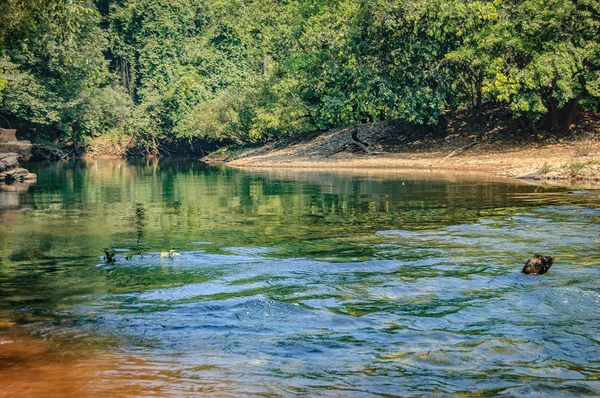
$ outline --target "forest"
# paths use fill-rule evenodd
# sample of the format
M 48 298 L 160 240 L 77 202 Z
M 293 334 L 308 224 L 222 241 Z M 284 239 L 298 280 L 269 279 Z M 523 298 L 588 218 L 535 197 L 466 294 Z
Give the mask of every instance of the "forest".
M 0 3 L 0 126 L 18 129 L 21 135 L 35 142 L 68 145 L 83 152 L 92 140 L 103 137 L 130 142 L 139 155 L 170 155 L 182 148 L 208 149 L 226 145 L 255 145 L 306 132 L 389 119 L 402 119 L 415 124 L 438 124 L 443 115 L 465 108 L 478 112 L 488 102 L 510 110 L 512 117 L 524 120 L 532 130 L 558 131 L 568 129 L 577 111 L 598 112 L 600 97 L 600 0 L 503 0 L 487 1 L 447 0 L 5 0 Z

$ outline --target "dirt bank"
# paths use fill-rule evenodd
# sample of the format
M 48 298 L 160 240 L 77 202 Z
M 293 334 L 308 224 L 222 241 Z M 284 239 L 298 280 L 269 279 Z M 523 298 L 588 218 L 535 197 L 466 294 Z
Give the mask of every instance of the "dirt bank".
M 469 171 L 490 173 L 501 176 L 512 177 L 542 178 L 547 180 L 564 179 L 597 180 L 600 176 L 600 142 L 592 141 L 578 144 L 557 144 L 534 148 L 518 148 L 496 152 L 475 150 L 467 154 L 457 155 L 446 160 L 446 157 L 452 150 L 443 151 L 411 153 L 389 153 L 373 156 L 343 152 L 330 157 L 308 156 L 298 156 L 283 149 L 263 154 L 234 159 L 226 163 L 235 167 L 337 169 L 412 169 Z M 590 154 L 582 155 L 587 150 Z
M 451 116 L 440 126 L 431 127 L 413 126 L 403 121 L 390 121 L 347 127 L 281 141 L 234 155 L 222 153 L 206 157 L 205 161 L 224 161 L 231 166 L 249 168 L 372 169 L 409 169 L 416 170 L 478 172 L 508 177 L 517 177 L 551 181 L 580 181 L 595 182 L 600 181 L 600 120 L 594 115 L 581 114 L 569 132 L 561 133 L 533 133 L 528 126 L 499 109 L 489 108 L 481 115 L 473 115 L 465 111 Z

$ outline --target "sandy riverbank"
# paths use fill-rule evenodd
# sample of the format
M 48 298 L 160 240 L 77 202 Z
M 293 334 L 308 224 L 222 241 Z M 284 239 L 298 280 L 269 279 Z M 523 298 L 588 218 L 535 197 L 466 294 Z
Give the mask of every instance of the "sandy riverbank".
M 310 156 L 298 156 L 295 149 L 289 148 L 238 158 L 227 162 L 229 166 L 247 168 L 284 168 L 307 169 L 364 169 L 397 170 L 450 171 L 483 173 L 506 177 L 535 179 L 549 181 L 571 181 L 600 183 L 600 141 L 582 141 L 576 143 L 548 145 L 540 147 L 533 147 L 518 148 L 500 151 L 482 150 L 475 150 L 448 158 L 448 150 L 416 153 L 386 153 L 372 156 L 343 152 L 330 157 Z
M 205 161 L 223 161 L 232 167 L 255 168 L 345 169 L 451 171 L 476 173 L 515 178 L 527 178 L 539 181 L 551 181 L 600 183 L 600 119 L 581 114 L 569 131 L 559 132 L 534 133 L 521 122 L 500 108 L 489 107 L 480 116 L 467 111 L 459 112 L 449 117 L 447 126 L 418 126 L 399 120 L 391 120 L 344 127 L 285 138 L 261 147 L 232 154 L 222 150 L 208 156 Z

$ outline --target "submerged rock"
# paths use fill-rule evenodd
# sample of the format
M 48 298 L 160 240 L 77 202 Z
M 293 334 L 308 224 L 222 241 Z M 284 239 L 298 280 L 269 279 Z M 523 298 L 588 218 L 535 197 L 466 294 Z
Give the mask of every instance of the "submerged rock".
M 540 175 L 541 173 L 537 170 L 533 171 L 531 171 L 527 173 L 520 175 L 515 178 L 519 179 L 535 179 L 539 180 L 540 179 Z
M 15 167 L 16 164 L 10 163 L 11 169 L 5 170 L 5 167 L 0 167 L 0 183 L 25 182 L 35 182 L 37 179 L 37 175 L 29 172 L 29 171 L 23 168 Z M 0 157 L 0 166 L 4 165 L 3 161 Z
M 103 250 L 105 254 L 105 259 L 106 263 L 114 263 L 116 262 L 115 255 L 115 250 L 108 248 L 103 249 Z
M 550 256 L 542 256 L 536 252 L 533 257 L 528 260 L 523 269 L 521 273 L 528 274 L 538 274 L 540 275 L 546 273 L 554 263 L 554 259 Z
M 568 191 L 567 194 L 570 195 L 587 195 L 590 193 L 586 190 L 578 190 L 576 191 Z

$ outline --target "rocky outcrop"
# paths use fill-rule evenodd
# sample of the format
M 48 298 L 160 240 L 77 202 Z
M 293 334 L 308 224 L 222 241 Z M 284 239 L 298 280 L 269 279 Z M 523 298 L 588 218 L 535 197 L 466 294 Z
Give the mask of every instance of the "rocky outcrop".
M 31 159 L 32 149 L 32 145 L 29 141 L 21 140 L 19 141 L 13 141 L 5 143 L 0 143 L 0 153 L 16 153 L 18 156 L 20 161 L 28 161 Z
M 29 141 L 23 140 L 17 140 L 16 135 L 16 130 L 12 129 L 6 129 L 0 128 L 0 154 L 8 154 L 13 153 L 17 154 L 20 161 L 27 161 L 31 159 L 32 149 L 32 145 Z
M 0 128 L 0 143 L 6 143 L 14 141 L 17 141 L 16 134 L 16 130 L 14 129 L 6 129 Z
M 26 169 L 19 167 L 19 161 L 26 161 L 30 159 L 32 146 L 29 141 L 20 141 L 16 139 L 16 130 L 0 128 L 0 184 L 16 182 L 34 182 L 36 179 L 36 175 L 28 172 Z
M 4 172 L 5 170 L 9 170 L 18 167 L 18 155 L 15 153 L 0 153 L 0 172 Z

